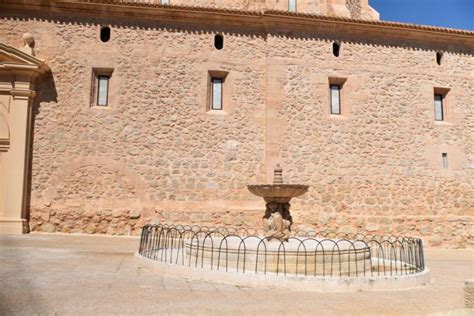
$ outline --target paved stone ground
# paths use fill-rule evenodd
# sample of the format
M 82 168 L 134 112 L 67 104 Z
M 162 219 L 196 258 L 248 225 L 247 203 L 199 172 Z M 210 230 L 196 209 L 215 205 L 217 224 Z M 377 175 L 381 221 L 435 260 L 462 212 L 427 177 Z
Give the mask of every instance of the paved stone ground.
M 254 289 L 189 281 L 157 274 L 142 265 L 132 256 L 138 245 L 138 238 L 49 234 L 32 234 L 18 236 L 0 235 L 0 315 L 65 314 L 199 314 L 298 315 L 304 314 L 321 315 L 361 314 L 376 315 L 424 315 L 429 314 L 474 315 L 474 311 L 464 309 L 463 294 L 464 279 L 474 278 L 474 252 L 470 250 L 426 250 L 427 265 L 432 269 L 432 283 L 423 287 L 405 290 L 391 291 L 336 293 L 312 293 Z

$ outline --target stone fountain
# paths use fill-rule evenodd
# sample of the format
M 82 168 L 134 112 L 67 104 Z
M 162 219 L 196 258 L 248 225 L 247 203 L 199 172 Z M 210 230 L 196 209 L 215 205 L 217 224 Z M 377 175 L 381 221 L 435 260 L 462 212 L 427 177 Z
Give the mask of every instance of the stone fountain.
M 249 233 L 246 229 L 240 230 L 231 227 L 201 228 L 197 226 L 188 226 L 148 225 L 144 228 L 140 245 L 140 255 L 165 264 L 164 271 L 168 272 L 173 264 L 180 266 L 177 271 L 184 272 L 192 278 L 221 283 L 232 279 L 231 284 L 250 286 L 257 284 L 269 284 L 276 287 L 286 288 L 289 282 L 294 282 L 294 289 L 300 290 L 300 286 L 305 284 L 310 289 L 342 286 L 352 289 L 363 289 L 374 284 L 374 278 L 381 277 L 381 288 L 393 283 L 400 276 L 404 276 L 399 280 L 406 280 L 409 274 L 414 274 L 413 283 L 409 281 L 405 284 L 412 286 L 427 281 L 426 274 L 421 275 L 424 269 L 422 246 L 421 240 L 409 238 L 367 236 L 359 234 L 344 234 L 341 239 L 335 234 L 290 236 L 292 221 L 290 210 L 290 202 L 292 198 L 303 195 L 308 189 L 308 185 L 283 184 L 281 165 L 276 165 L 273 184 L 248 185 L 249 191 L 255 195 L 263 197 L 266 203 L 266 210 L 263 219 L 264 235 Z M 291 275 L 297 277 L 281 281 L 272 277 Z M 186 267 L 200 268 L 199 272 L 186 271 Z M 388 275 L 394 275 L 396 279 L 384 279 Z M 238 273 L 223 274 L 229 271 Z M 240 281 L 245 278 L 245 282 Z
M 288 241 L 290 236 L 291 226 L 293 222 L 290 212 L 290 202 L 292 198 L 300 196 L 307 192 L 309 186 L 305 185 L 291 184 L 283 184 L 282 169 L 278 163 L 274 170 L 274 179 L 273 184 L 251 185 L 247 186 L 250 192 L 258 196 L 263 197 L 266 204 L 266 209 L 265 214 L 263 217 L 263 224 L 265 237 L 270 240 L 274 238 L 283 241 Z
M 354 241 L 333 239 L 322 237 L 306 238 L 302 239 L 290 237 L 291 226 L 293 221 L 290 212 L 290 202 L 292 198 L 300 196 L 308 191 L 309 186 L 305 185 L 283 183 L 281 166 L 277 164 L 274 170 L 274 180 L 272 184 L 248 185 L 249 191 L 255 195 L 263 197 L 266 203 L 266 208 L 263 220 L 264 236 L 251 235 L 242 237 L 233 233 L 225 234 L 218 231 L 214 236 L 206 232 L 193 233 L 191 238 L 183 241 L 185 249 L 184 257 L 188 260 L 203 267 L 221 266 L 226 269 L 246 269 L 260 273 L 291 273 L 308 275 L 326 275 L 335 273 L 341 275 L 346 275 L 352 273 L 367 273 L 371 268 L 370 249 L 366 243 L 358 240 Z
M 200 261 L 202 265 L 212 266 L 217 258 L 225 263 L 226 268 L 246 267 L 252 271 L 280 273 L 323 274 L 329 273 L 328 266 L 331 273 L 347 274 L 351 271 L 362 273 L 370 268 L 370 250 L 365 243 L 358 241 L 354 242 L 333 240 L 326 238 L 309 238 L 305 240 L 290 237 L 291 227 L 293 221 L 290 212 L 290 202 L 292 198 L 300 196 L 308 191 L 309 186 L 305 185 L 283 183 L 281 166 L 277 164 L 274 170 L 274 184 L 247 185 L 249 191 L 255 195 L 263 197 L 266 203 L 266 210 L 262 220 L 264 231 L 263 236 L 248 236 L 244 238 L 235 235 L 223 236 L 219 235 L 209 239 L 206 234 L 201 234 L 190 240 L 185 241 L 186 253 L 192 262 Z

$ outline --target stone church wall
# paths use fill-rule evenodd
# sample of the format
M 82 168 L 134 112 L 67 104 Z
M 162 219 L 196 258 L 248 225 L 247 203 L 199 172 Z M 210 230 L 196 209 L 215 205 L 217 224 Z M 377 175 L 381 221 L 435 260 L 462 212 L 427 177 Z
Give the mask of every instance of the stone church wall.
M 339 58 L 332 55 L 331 42 L 319 39 L 305 40 L 273 37 L 268 40 L 270 65 L 278 65 L 282 80 L 278 115 L 286 132 L 281 138 L 280 154 L 287 179 L 294 183 L 309 183 L 312 187 L 307 194 L 293 202 L 293 216 L 301 225 L 323 230 L 328 227 L 349 232 L 364 231 L 369 234 L 391 233 L 420 236 L 430 246 L 457 247 L 472 246 L 472 217 L 474 209 L 473 183 L 474 141 L 473 135 L 474 59 L 469 54 L 445 53 L 441 67 L 437 64 L 434 51 L 426 47 L 407 49 L 402 42 L 399 46 L 385 46 L 342 41 Z M 434 122 L 433 94 L 436 87 L 451 88 L 446 97 L 448 110 L 446 122 Z M 344 80 L 341 98 L 343 115 L 329 115 L 329 80 Z M 447 153 L 450 165 L 447 170 L 443 170 L 441 153 Z
M 473 183 L 473 60 L 472 56 L 455 52 L 445 52 L 442 66 L 436 65 L 435 50 L 427 46 L 392 45 L 331 35 L 319 38 L 311 34 L 263 34 L 249 29 L 184 28 L 176 25 L 162 25 L 158 22 L 131 22 L 60 18 L 39 17 L 2 17 L 0 25 L 1 40 L 13 46 L 20 46 L 21 34 L 32 31 L 36 39 L 37 56 L 44 59 L 52 70 L 52 77 L 39 83 L 35 115 L 31 189 L 30 226 L 33 231 L 138 234 L 145 223 L 160 221 L 207 225 L 260 226 L 264 203 L 247 192 L 246 184 L 272 181 L 268 171 L 278 159 L 282 164 L 286 181 L 311 185 L 308 194 L 291 204 L 295 227 L 303 229 L 359 231 L 370 234 L 405 234 L 422 237 L 428 246 L 451 247 L 472 247 Z M 112 69 L 110 105 L 104 109 L 91 105 L 91 82 L 93 69 Z M 207 111 L 209 71 L 228 72 L 224 86 L 224 114 Z M 435 124 L 433 113 L 433 88 L 449 88 L 449 121 Z M 342 96 L 343 116 L 329 115 L 329 80 L 343 81 Z M 100 24 L 112 24 L 111 40 L 103 44 L 99 38 Z M 214 35 L 218 32 L 224 34 L 224 50 L 214 49 Z M 441 153 L 448 153 L 450 168 L 442 171 Z M 333 40 L 341 43 L 341 56 L 335 57 L 332 52 Z M 278 143 L 276 155 L 267 148 L 270 139 Z M 270 116 L 266 108 L 275 109 Z
M 2 19 L 1 33 L 7 35 L 6 41 L 16 45 L 17 35 L 29 30 L 35 30 L 38 55 L 46 59 L 52 70 L 53 80 L 37 86 L 38 99 L 53 99 L 46 94 L 57 94 L 56 100 L 38 103 L 36 110 L 31 193 L 31 224 L 33 230 L 48 231 L 113 233 L 118 234 L 138 233 L 141 226 L 152 218 L 207 224 L 232 224 L 220 214 L 230 209 L 244 211 L 235 202 L 240 200 L 253 202 L 245 187 L 246 182 L 263 182 L 265 81 L 263 37 L 249 35 L 230 35 L 225 38 L 226 50 L 218 51 L 214 48 L 214 33 L 204 30 L 181 31 L 177 29 L 167 30 L 158 25 L 144 24 L 137 27 L 113 27 L 111 42 L 101 43 L 98 36 L 99 26 L 92 21 L 81 22 L 21 20 L 16 19 Z M 224 92 L 228 97 L 225 113 L 210 113 L 206 106 L 208 70 L 228 70 Z M 112 68 L 110 106 L 106 108 L 90 107 L 92 67 Z M 241 220 L 255 220 L 245 213 Z

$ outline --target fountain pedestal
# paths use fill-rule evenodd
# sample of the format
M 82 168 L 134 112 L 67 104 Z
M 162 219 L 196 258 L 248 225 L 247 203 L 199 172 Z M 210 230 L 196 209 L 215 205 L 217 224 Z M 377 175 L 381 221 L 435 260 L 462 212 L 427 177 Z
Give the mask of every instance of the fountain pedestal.
M 250 192 L 258 196 L 263 197 L 266 203 L 266 209 L 265 214 L 263 217 L 263 225 L 265 237 L 269 239 L 275 238 L 281 241 L 288 241 L 290 236 L 291 226 L 293 222 L 290 212 L 290 202 L 293 197 L 296 197 L 306 193 L 309 187 L 305 185 L 284 184 L 282 177 L 282 169 L 278 163 L 274 171 L 274 179 L 273 184 L 255 185 L 249 185 L 247 186 Z
M 289 202 L 292 198 L 264 198 L 266 205 L 265 215 L 262 218 L 265 237 L 269 239 L 275 238 L 279 240 L 287 241 L 290 236 L 290 232 L 291 226 L 293 222 L 292 217 L 289 212 L 291 204 Z

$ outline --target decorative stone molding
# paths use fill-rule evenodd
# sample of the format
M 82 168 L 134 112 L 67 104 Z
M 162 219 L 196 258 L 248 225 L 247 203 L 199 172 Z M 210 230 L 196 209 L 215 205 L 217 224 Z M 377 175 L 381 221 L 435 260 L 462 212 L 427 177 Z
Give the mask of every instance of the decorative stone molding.
M 7 122 L 5 117 L 0 113 L 0 152 L 7 152 L 10 147 L 10 134 L 8 122 Z
M 29 33 L 25 33 L 23 36 L 24 47 L 20 48 L 20 50 L 30 55 L 35 56 L 34 48 L 35 42 L 33 35 Z
M 0 70 L 19 71 L 32 71 L 35 73 L 43 73 L 49 70 L 48 66 L 44 62 L 44 61 L 33 56 L 23 51 L 4 44 L 0 42 Z
M 21 75 L 22 78 L 21 83 L 4 84 L 0 86 L 0 91 L 11 95 L 15 99 L 19 100 L 33 98 L 36 96 L 36 92 L 31 89 L 33 82 L 37 76 L 50 70 L 44 61 L 35 57 L 31 47 L 34 47 L 34 39 L 32 35 L 26 32 L 23 38 L 25 43 L 25 47 L 19 49 L 0 43 L 0 74 L 3 76 L 12 77 L 9 79 L 15 81 L 13 75 Z M 27 45 L 31 50 L 24 50 Z

